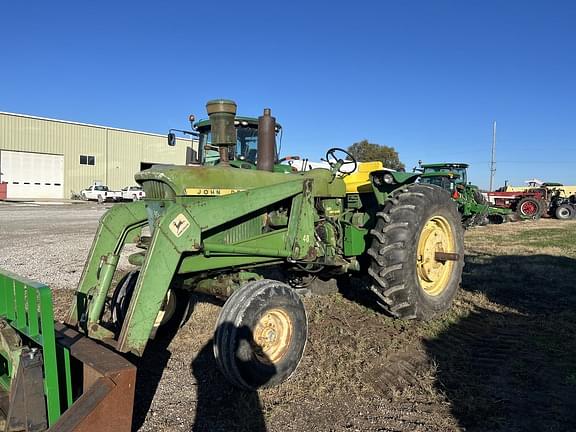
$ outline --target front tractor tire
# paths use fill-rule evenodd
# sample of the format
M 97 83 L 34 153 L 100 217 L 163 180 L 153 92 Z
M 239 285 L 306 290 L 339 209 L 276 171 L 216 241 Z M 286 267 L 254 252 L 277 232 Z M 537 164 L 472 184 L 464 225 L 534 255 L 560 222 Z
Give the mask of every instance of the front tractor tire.
M 560 220 L 566 220 L 574 218 L 575 214 L 575 212 L 574 207 L 568 204 L 563 204 L 559 206 L 558 206 L 555 211 L 555 217 Z
M 128 312 L 129 308 L 140 272 L 140 270 L 134 270 L 127 273 L 120 279 L 113 292 L 110 302 L 111 321 L 114 325 L 117 332 L 120 333 Z M 163 302 L 154 324 L 154 330 L 169 324 L 173 324 L 176 319 L 180 319 L 184 308 L 187 302 L 186 293 L 169 289 Z
M 413 184 L 393 192 L 378 214 L 375 227 L 371 232 L 372 242 L 368 252 L 372 260 L 368 271 L 374 282 L 371 288 L 379 299 L 378 303 L 389 313 L 397 318 L 428 320 L 448 309 L 460 286 L 464 257 L 463 231 L 456 205 L 446 191 L 435 186 L 419 184 Z
M 265 279 L 248 283 L 232 294 L 225 303 L 219 317 L 216 327 L 213 344 L 214 354 L 218 367 L 225 377 L 235 386 L 245 390 L 253 390 L 277 385 L 288 379 L 298 367 L 304 352 L 307 336 L 307 318 L 304 306 L 300 298 L 293 288 L 279 281 Z

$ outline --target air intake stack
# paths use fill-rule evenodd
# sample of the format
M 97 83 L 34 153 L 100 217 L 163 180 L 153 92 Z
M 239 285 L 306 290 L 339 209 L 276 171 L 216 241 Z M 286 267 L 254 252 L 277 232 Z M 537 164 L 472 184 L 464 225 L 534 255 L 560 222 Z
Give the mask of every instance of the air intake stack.
M 211 145 L 217 146 L 219 150 L 220 166 L 229 166 L 229 151 L 231 146 L 235 146 L 237 138 L 234 123 L 237 107 L 236 103 L 232 100 L 219 99 L 206 102 L 206 107 L 211 123 Z

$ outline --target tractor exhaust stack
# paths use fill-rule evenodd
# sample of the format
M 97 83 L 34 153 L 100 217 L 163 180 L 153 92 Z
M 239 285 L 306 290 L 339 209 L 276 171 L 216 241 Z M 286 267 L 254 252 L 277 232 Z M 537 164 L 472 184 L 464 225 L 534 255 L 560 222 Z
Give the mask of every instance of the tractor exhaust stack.
M 211 129 L 212 135 L 211 140 L 211 144 L 219 148 L 220 166 L 229 166 L 229 148 L 236 145 L 236 131 L 234 123 L 237 107 L 236 103 L 232 100 L 219 99 L 206 102 L 206 107 L 211 123 Z
M 265 108 L 262 116 L 259 117 L 258 122 L 258 152 L 257 169 L 265 171 L 273 171 L 274 165 L 276 161 L 276 145 L 275 141 L 276 119 L 271 116 L 271 111 L 269 108 Z

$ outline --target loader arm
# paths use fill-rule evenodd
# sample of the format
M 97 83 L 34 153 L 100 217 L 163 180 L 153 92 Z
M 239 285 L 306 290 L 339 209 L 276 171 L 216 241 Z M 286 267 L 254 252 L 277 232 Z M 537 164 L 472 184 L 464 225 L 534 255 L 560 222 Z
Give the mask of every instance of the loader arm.
M 72 326 L 77 326 L 87 333 L 97 333 L 99 329 L 98 323 L 109 287 L 122 249 L 126 243 L 135 242 L 140 233 L 142 227 L 146 225 L 148 220 L 145 205 L 141 200 L 130 204 L 116 205 L 106 212 L 102 217 L 78 286 L 76 294 L 76 301 L 71 305 L 66 322 Z
M 198 205 L 187 205 L 177 200 L 165 203 L 165 211 L 154 223 L 153 235 L 142 265 L 130 304 L 117 341 L 114 340 L 114 333 L 100 324 L 106 300 L 122 249 L 126 243 L 134 241 L 148 220 L 145 202 L 137 202 L 113 207 L 102 219 L 77 291 L 75 304 L 71 307 L 67 322 L 96 339 L 104 340 L 121 352 L 133 352 L 141 356 L 153 329 L 155 320 L 175 274 L 181 265 L 184 257 L 202 256 L 209 261 L 210 253 L 255 256 L 264 260 L 291 257 L 298 259 L 304 258 L 309 252 L 313 239 L 313 204 L 311 192 L 313 179 L 298 178 L 291 181 L 235 193 L 205 201 Z M 280 233 L 282 246 L 274 249 L 248 244 L 235 246 L 219 243 L 204 244 L 203 233 L 289 198 L 293 198 L 292 210 L 302 216 Z
M 118 339 L 117 349 L 122 352 L 132 352 L 142 355 L 153 328 L 156 317 L 184 254 L 191 253 L 199 254 L 204 249 L 202 233 L 288 198 L 303 194 L 304 189 L 309 190 L 311 181 L 299 179 L 289 182 L 250 190 L 212 199 L 199 206 L 187 206 L 176 203 L 170 205 L 164 214 L 157 221 L 151 243 L 142 266 L 121 332 Z M 286 253 L 298 255 L 299 251 L 295 251 L 287 245 Z M 300 238 L 307 237 L 302 232 Z

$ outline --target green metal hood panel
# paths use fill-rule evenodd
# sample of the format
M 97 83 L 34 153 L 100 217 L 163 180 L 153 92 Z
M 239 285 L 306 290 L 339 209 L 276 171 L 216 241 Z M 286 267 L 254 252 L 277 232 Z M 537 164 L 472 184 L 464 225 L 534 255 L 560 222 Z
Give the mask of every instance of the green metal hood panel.
M 399 171 L 391 171 L 390 173 L 393 177 L 396 182 L 400 184 L 412 183 L 416 181 L 416 180 L 420 175 L 420 173 L 403 172 Z
M 228 190 L 227 193 L 238 190 L 244 190 L 294 181 L 301 182 L 309 178 L 313 178 L 312 195 L 317 196 L 336 196 L 341 197 L 345 196 L 345 184 L 340 178 L 333 179 L 332 175 L 328 170 L 322 169 L 313 170 L 303 173 L 279 173 L 226 167 L 172 166 L 158 166 L 135 174 L 135 180 L 141 184 L 146 181 L 154 180 L 167 184 L 174 191 L 176 196 L 196 195 L 193 189 L 211 189 Z M 204 195 L 219 195 L 209 190 Z
M 390 174 L 394 179 L 397 184 L 407 184 L 414 183 L 417 179 L 417 178 L 421 176 L 421 173 L 417 173 L 398 171 L 387 169 L 381 169 L 383 170 L 371 171 L 371 177 L 379 175 L 382 176 L 386 174 Z
M 329 170 L 321 168 L 317 168 L 303 173 L 299 173 L 291 174 L 300 177 L 314 179 L 312 190 L 312 194 L 315 196 L 330 197 L 346 197 L 346 187 L 344 181 L 339 177 L 334 177 L 332 173 Z

